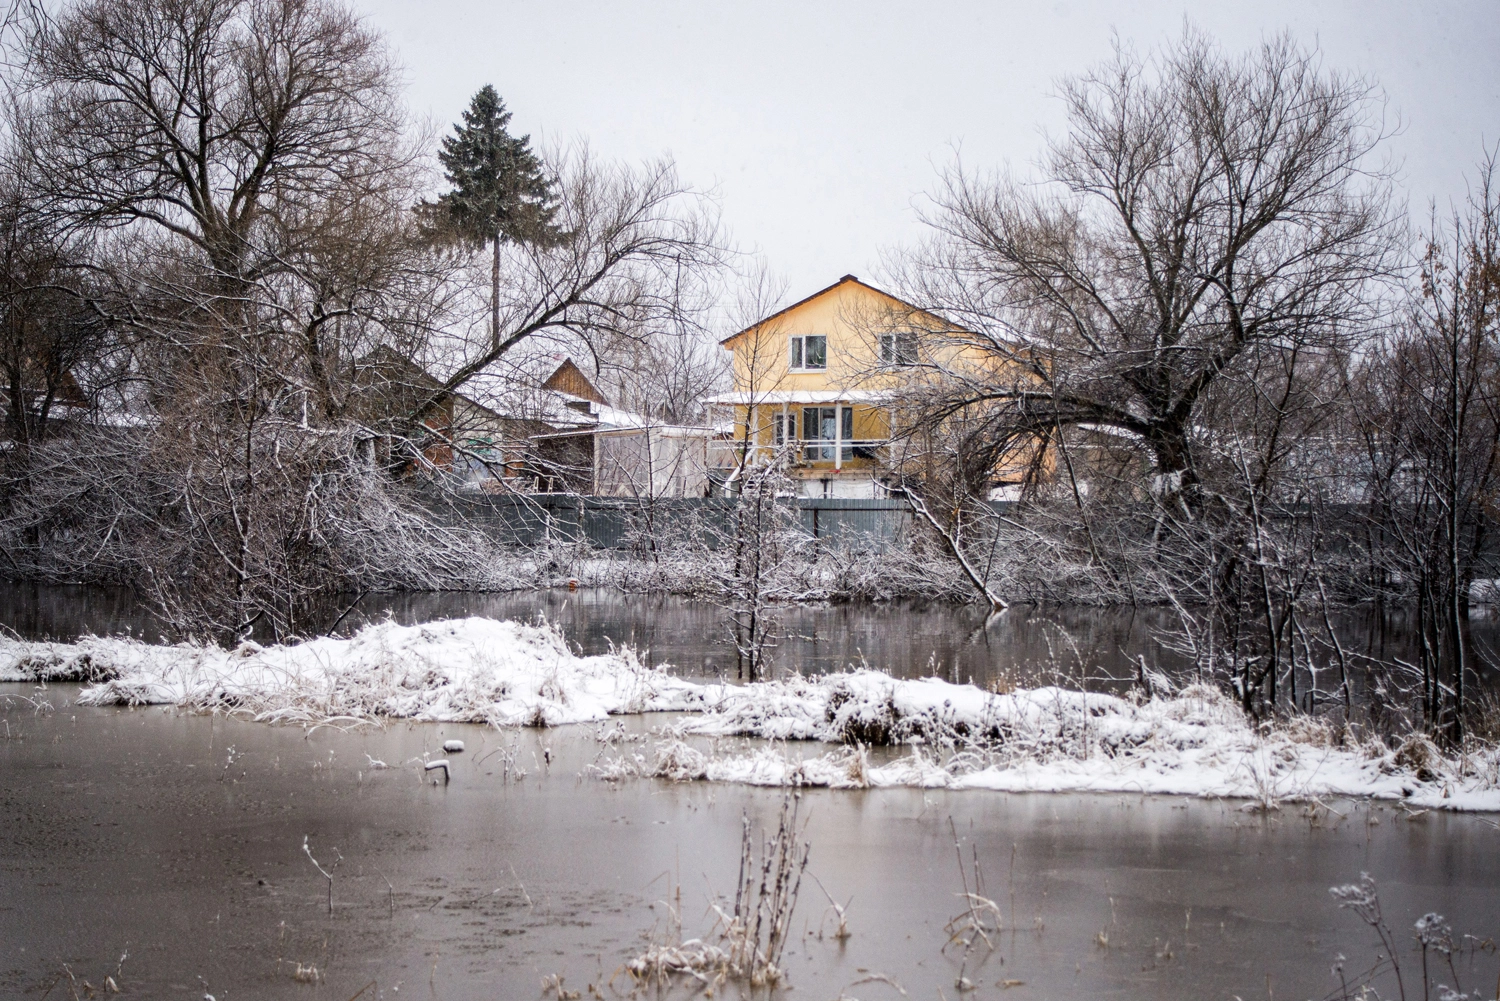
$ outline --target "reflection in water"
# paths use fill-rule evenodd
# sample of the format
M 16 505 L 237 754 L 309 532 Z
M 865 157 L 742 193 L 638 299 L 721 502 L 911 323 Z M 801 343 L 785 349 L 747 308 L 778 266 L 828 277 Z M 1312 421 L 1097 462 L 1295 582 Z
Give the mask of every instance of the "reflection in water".
M 989 687 L 1084 681 L 1094 690 L 1118 689 L 1136 675 L 1141 656 L 1154 669 L 1181 676 L 1188 661 L 1168 647 L 1176 619 L 1169 608 L 1018 607 L 988 618 L 982 606 L 929 602 L 786 605 L 773 613 L 779 624 L 772 662 L 776 670 L 821 673 L 865 665 L 903 677 L 937 677 Z M 651 664 L 667 664 L 692 676 L 733 676 L 735 662 L 726 613 L 712 602 L 660 595 L 628 594 L 606 588 L 531 592 L 391 592 L 366 595 L 341 622 L 341 633 L 388 615 L 405 624 L 464 616 L 553 621 L 583 653 L 599 653 L 614 645 L 630 644 Z M 86 632 L 109 634 L 128 632 L 155 639 L 161 627 L 127 589 L 0 584 L 0 623 L 27 638 L 71 639 Z M 1410 635 L 1400 615 L 1379 616 L 1357 609 L 1338 620 L 1347 651 L 1377 658 L 1415 658 Z M 1472 624 L 1471 649 L 1490 659 L 1500 644 L 1500 618 L 1478 614 Z
M 1060 672 L 1075 676 L 1081 663 L 1095 673 L 1129 677 L 1136 654 L 1145 653 L 1152 663 L 1165 656 L 1152 634 L 1171 625 L 1161 610 L 1037 609 L 1020 607 L 989 619 L 981 606 L 938 603 L 895 602 L 788 606 L 774 612 L 778 624 L 772 663 L 781 670 L 822 673 L 866 665 L 903 677 L 939 676 L 955 682 L 985 685 L 1027 677 L 1048 678 Z M 628 595 L 606 590 L 481 595 L 437 594 L 384 595 L 363 612 L 372 617 L 389 613 L 402 623 L 461 615 L 551 620 L 584 652 L 599 652 L 612 643 L 633 645 L 653 663 L 666 663 L 693 675 L 734 674 L 734 659 L 726 612 L 711 603 L 666 596 Z
M 0 627 L 25 639 L 69 641 L 82 634 L 113 635 L 129 633 L 155 640 L 160 630 L 158 623 L 130 589 L 69 585 L 0 582 Z
M 771 659 L 778 670 L 818 674 L 867 664 L 903 677 L 931 676 L 983 685 L 1079 677 L 1083 666 L 1094 679 L 1131 677 L 1138 654 L 1171 668 L 1175 660 L 1154 638 L 1173 623 L 1161 609 L 1017 608 L 990 619 L 979 605 L 899 602 L 787 606 L 772 613 L 779 624 Z M 733 675 L 734 657 L 726 613 L 711 602 L 670 596 L 629 594 L 603 589 L 530 592 L 398 592 L 367 595 L 341 623 L 342 633 L 388 615 L 405 624 L 464 616 L 553 621 L 582 652 L 594 653 L 625 643 L 642 652 L 645 660 L 697 676 Z M 160 625 L 125 590 L 0 584 L 0 622 L 29 638 L 71 639 L 80 634 L 129 632 L 151 638 Z

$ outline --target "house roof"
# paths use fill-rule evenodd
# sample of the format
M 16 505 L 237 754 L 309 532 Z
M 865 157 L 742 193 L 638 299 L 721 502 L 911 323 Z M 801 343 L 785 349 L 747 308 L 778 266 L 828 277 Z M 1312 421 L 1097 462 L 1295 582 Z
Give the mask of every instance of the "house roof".
M 569 356 L 565 358 L 542 384 L 541 388 L 545 390 L 554 390 L 599 404 L 608 406 L 610 402 Z
M 364 389 L 379 388 L 395 388 L 418 394 L 438 393 L 443 400 L 459 400 L 493 417 L 502 416 L 496 409 L 480 399 L 468 386 L 455 390 L 445 390 L 441 381 L 413 359 L 385 345 L 380 345 L 355 362 L 355 382 Z
M 846 274 L 836 282 L 756 322 L 719 342 L 722 347 L 730 348 L 731 343 L 740 337 L 800 307 L 849 283 L 855 284 L 915 312 L 928 316 L 950 328 L 957 328 L 958 325 L 939 315 L 912 304 L 866 282 L 862 281 L 852 274 Z
M 462 399 L 496 415 L 515 420 L 534 420 L 555 428 L 593 427 L 601 421 L 610 422 L 614 414 L 621 413 L 610 406 L 607 399 L 572 360 L 565 356 L 553 355 L 554 366 L 544 380 L 539 373 L 518 367 L 502 371 L 487 369 L 475 374 L 464 386 L 460 395 Z

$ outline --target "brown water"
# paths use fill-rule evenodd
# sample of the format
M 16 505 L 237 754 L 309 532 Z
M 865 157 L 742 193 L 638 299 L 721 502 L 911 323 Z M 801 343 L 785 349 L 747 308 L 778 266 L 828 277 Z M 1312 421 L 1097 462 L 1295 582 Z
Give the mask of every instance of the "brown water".
M 539 998 L 542 977 L 563 974 L 566 988 L 629 995 L 621 965 L 641 950 L 667 896 L 679 885 L 686 933 L 706 932 L 708 894 L 734 886 L 742 811 L 758 826 L 774 822 L 781 790 L 637 780 L 612 785 L 589 776 L 588 765 L 610 751 L 589 727 L 499 732 L 471 726 L 401 724 L 348 732 L 270 726 L 154 709 L 87 709 L 69 705 L 76 688 L 0 685 L 0 994 L 60 998 L 113 974 L 127 997 L 348 999 L 368 984 L 362 998 Z M 814 882 L 804 884 L 787 958 L 792 998 L 899 998 L 874 972 L 896 979 L 913 998 L 956 998 L 960 972 L 979 986 L 973 998 L 1320 998 L 1339 988 L 1330 966 L 1341 952 L 1350 975 L 1375 960 L 1374 935 L 1331 901 L 1326 888 L 1369 872 L 1378 880 L 1386 916 L 1406 944 L 1413 919 L 1432 909 L 1477 936 L 1500 935 L 1500 832 L 1493 817 L 1405 813 L 1389 807 L 1331 803 L 1342 815 L 1291 808 L 1261 816 L 1234 803 L 1170 798 L 812 790 L 802 794 L 812 872 L 848 909 L 851 936 L 844 944 L 816 934 L 827 903 Z M 1008 924 L 991 953 L 962 958 L 943 949 L 961 885 L 949 823 L 971 844 Z M 428 784 L 415 760 L 451 736 L 467 741 L 448 786 Z M 1457 960 L 1464 990 L 1494 985 L 1498 962 L 1493 952 Z M 1417 954 L 1402 954 L 1409 997 L 1420 997 Z M 326 883 L 303 853 L 303 838 L 334 878 L 331 915 Z M 297 965 L 319 971 L 316 984 L 296 981 Z M 372 772 L 367 754 L 392 765 Z

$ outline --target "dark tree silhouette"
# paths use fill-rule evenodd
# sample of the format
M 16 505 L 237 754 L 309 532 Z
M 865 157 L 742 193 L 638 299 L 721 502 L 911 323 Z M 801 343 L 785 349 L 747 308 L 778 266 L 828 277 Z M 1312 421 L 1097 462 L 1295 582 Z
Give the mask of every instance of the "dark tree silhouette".
M 506 130 L 512 116 L 493 86 L 487 84 L 476 93 L 452 135 L 444 138 L 439 156 L 453 190 L 424 207 L 437 232 L 478 245 L 492 245 L 490 336 L 493 341 L 499 341 L 501 246 L 505 241 L 539 243 L 553 242 L 562 234 L 552 221 L 557 209 L 556 184 L 530 146 L 530 135 L 514 137 Z

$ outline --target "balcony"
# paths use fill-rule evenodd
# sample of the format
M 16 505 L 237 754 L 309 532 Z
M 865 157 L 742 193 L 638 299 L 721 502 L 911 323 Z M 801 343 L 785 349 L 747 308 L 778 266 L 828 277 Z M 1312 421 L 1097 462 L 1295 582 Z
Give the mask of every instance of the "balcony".
M 788 469 L 816 469 L 829 468 L 837 471 L 846 467 L 867 468 L 880 464 L 885 459 L 885 450 L 889 443 L 887 439 L 796 439 L 777 444 L 746 443 L 734 440 L 718 440 L 710 443 L 710 468 L 729 469 L 740 465 L 742 455 L 747 465 L 756 466 L 776 464 Z

